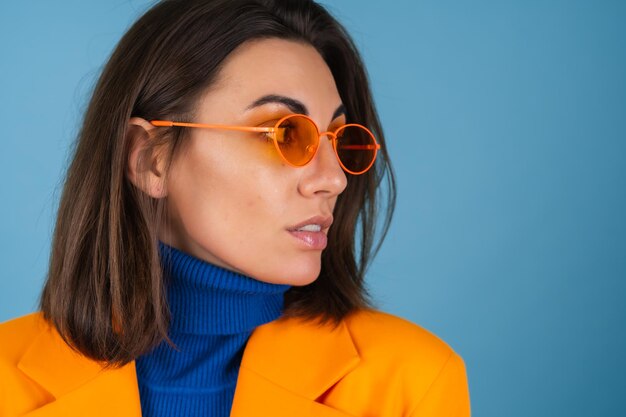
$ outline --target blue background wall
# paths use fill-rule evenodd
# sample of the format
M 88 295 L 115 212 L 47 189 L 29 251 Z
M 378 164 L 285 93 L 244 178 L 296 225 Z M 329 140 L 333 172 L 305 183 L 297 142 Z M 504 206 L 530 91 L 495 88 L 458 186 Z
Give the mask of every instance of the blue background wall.
M 331 10 L 347 26 L 363 50 L 400 184 L 397 214 L 387 240 L 369 273 L 371 286 L 381 308 L 419 323 L 447 341 L 466 360 L 474 416 L 623 416 L 626 364 L 626 85 L 626 2 L 617 1 L 486 1 L 395 1 L 383 8 L 379 2 L 326 0 Z M 86 1 L 2 0 L 0 15 L 0 177 L 0 321 L 34 310 L 45 272 L 52 228 L 68 151 L 90 91 L 104 61 L 123 32 L 148 5 L 145 1 L 112 0 Z

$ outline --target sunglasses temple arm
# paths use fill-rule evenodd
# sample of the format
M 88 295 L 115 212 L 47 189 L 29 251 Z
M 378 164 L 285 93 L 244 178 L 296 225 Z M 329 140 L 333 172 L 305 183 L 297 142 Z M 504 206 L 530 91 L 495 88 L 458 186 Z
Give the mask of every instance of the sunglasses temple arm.
M 374 149 L 378 150 L 380 149 L 380 145 L 376 144 L 377 145 L 340 145 L 339 147 L 340 149 L 353 150 L 370 150 Z
M 257 127 L 237 126 L 227 125 L 205 124 L 196 123 L 180 122 L 169 121 L 159 120 L 153 120 L 149 122 L 154 126 L 161 127 L 179 127 L 198 128 L 227 130 L 246 131 L 250 132 L 271 133 L 275 131 L 275 127 Z

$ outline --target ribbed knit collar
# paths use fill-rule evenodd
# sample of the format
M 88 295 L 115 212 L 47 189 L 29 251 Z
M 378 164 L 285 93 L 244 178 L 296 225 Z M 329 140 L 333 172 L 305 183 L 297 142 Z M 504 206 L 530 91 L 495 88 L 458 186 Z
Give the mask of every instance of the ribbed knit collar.
M 169 336 L 175 347 L 163 341 L 151 351 L 137 358 L 136 367 L 143 417 L 197 417 L 204 416 L 227 417 L 231 409 L 239 368 L 247 341 L 255 327 L 278 318 L 282 312 L 284 294 L 290 285 L 270 284 L 216 266 L 160 242 L 159 247 L 171 314 Z
M 214 265 L 163 243 L 159 242 L 161 261 L 166 281 L 168 301 L 171 314 L 170 333 L 225 335 L 252 331 L 256 327 L 278 318 L 282 312 L 284 293 L 291 287 L 287 285 L 267 283 Z

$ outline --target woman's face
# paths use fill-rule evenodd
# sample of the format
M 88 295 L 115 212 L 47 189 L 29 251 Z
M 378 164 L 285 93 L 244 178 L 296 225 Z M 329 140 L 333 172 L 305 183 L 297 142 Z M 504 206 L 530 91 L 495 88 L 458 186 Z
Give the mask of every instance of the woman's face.
M 206 261 L 266 282 L 296 285 L 306 285 L 318 277 L 321 266 L 321 255 L 337 198 L 347 185 L 347 179 L 336 158 L 331 143 L 326 136 L 322 136 L 319 149 L 314 159 L 305 167 L 295 168 L 284 163 L 271 142 L 260 133 L 207 129 L 190 129 L 188 143 L 174 159 L 168 175 L 167 192 L 169 223 L 161 237 L 163 241 Z M 332 74 L 321 56 L 312 46 L 287 40 L 267 39 L 248 42 L 234 51 L 225 62 L 217 81 L 198 103 L 194 122 L 246 126 L 269 126 L 286 114 L 307 113 L 316 123 L 321 132 L 332 130 L 346 121 L 341 102 Z M 294 231 L 309 224 L 305 231 Z

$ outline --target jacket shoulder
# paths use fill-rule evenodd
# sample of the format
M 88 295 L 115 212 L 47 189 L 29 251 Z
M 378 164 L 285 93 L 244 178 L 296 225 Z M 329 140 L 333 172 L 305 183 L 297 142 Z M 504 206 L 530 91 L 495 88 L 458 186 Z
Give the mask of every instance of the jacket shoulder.
M 20 362 L 36 340 L 50 328 L 41 313 L 33 313 L 0 324 L 0 416 L 16 416 L 21 415 L 52 400 L 50 394 L 25 374 L 20 367 Z
M 361 348 L 361 353 L 366 354 L 370 352 L 386 352 L 393 351 L 394 355 L 408 358 L 422 358 L 426 361 L 431 362 L 438 359 L 445 361 L 454 351 L 448 344 L 435 334 L 412 322 L 397 316 L 377 310 L 365 309 L 354 312 L 345 319 L 345 323 L 357 346 Z
M 41 413 L 36 412 L 32 415 L 84 415 L 87 408 L 92 407 L 93 411 L 89 414 L 94 416 L 115 415 L 135 416 L 140 414 L 134 363 L 118 369 L 103 369 L 102 365 L 80 354 L 67 345 L 54 326 L 45 319 L 42 313 L 34 313 L 0 324 L 0 416 L 7 417 L 22 416 L 34 410 L 42 409 Z M 116 401 L 109 401 L 110 395 L 115 395 Z
M 50 327 L 41 312 L 36 312 L 1 323 L 0 324 L 0 341 L 4 342 L 0 344 L 0 360 L 7 362 L 16 363 L 38 335 Z
M 367 377 L 382 381 L 398 389 L 387 398 L 389 404 L 403 404 L 403 410 L 394 410 L 390 415 L 408 415 L 412 416 L 439 415 L 469 416 L 469 394 L 465 364 L 462 358 L 444 341 L 436 335 L 416 324 L 391 314 L 375 310 L 360 310 L 347 317 L 345 323 L 363 364 L 352 373 L 353 387 L 360 380 Z M 384 390 L 382 386 L 372 390 L 371 395 Z M 396 406 L 389 405 L 390 409 Z

